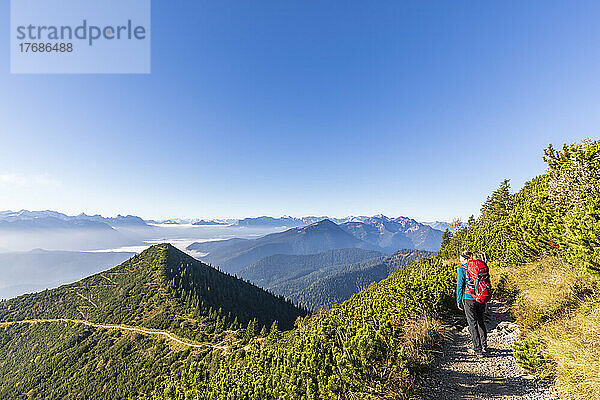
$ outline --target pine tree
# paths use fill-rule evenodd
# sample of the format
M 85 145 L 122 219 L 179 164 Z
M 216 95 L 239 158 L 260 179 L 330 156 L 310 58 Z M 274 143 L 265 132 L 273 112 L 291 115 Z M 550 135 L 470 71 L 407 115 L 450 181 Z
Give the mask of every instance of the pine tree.
M 481 208 L 482 218 L 483 222 L 493 222 L 507 216 L 511 209 L 510 179 L 504 179 L 501 183 L 498 189 L 493 192 L 487 199 Z

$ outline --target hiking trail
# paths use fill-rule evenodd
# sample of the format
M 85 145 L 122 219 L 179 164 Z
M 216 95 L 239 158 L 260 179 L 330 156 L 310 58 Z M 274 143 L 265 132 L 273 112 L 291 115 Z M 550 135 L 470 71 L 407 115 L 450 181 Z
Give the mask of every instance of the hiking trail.
M 468 350 L 472 344 L 467 328 L 461 328 L 467 323 L 458 321 L 449 329 L 448 337 L 443 344 L 441 353 L 433 363 L 430 369 L 421 380 L 422 400 L 474 400 L 497 399 L 508 400 L 517 399 L 558 400 L 559 397 L 555 389 L 535 375 L 530 375 L 517 364 L 512 354 L 512 344 L 519 339 L 519 329 L 508 309 L 502 302 L 494 298 L 488 304 L 486 311 L 486 325 L 488 333 L 488 353 L 482 358 L 469 354 Z
M 203 348 L 208 347 L 224 351 L 228 350 L 227 346 L 205 343 L 192 343 L 177 337 L 169 332 L 137 327 L 121 325 L 105 324 L 94 323 L 84 320 L 80 320 L 61 318 L 54 319 L 36 319 L 12 321 L 0 322 L 0 327 L 21 324 L 48 323 L 55 322 L 64 322 L 77 324 L 81 324 L 95 328 L 125 330 L 147 335 L 161 336 L 167 339 L 185 346 L 196 348 Z

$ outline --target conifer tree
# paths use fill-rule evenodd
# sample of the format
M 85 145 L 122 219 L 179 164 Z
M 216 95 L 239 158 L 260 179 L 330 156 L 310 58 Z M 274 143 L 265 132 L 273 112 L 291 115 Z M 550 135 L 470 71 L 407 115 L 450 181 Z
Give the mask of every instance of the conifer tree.
M 493 222 L 509 215 L 511 207 L 510 180 L 505 178 L 501 183 L 498 189 L 493 192 L 486 200 L 481 209 L 482 219 L 485 222 Z

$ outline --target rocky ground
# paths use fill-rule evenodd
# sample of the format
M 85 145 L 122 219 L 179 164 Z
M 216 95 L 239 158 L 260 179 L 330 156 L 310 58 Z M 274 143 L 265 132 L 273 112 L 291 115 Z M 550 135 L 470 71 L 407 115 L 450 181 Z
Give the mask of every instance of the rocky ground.
M 480 358 L 467 352 L 471 345 L 470 337 L 466 327 L 462 327 L 466 322 L 457 321 L 449 330 L 449 336 L 443 346 L 442 351 L 421 384 L 423 388 L 422 398 L 426 400 L 437 400 L 522 399 L 557 400 L 559 397 L 556 390 L 538 377 L 530 375 L 518 365 L 512 355 L 511 345 L 519 338 L 519 330 L 506 307 L 499 300 L 491 300 L 486 311 L 486 324 L 488 331 L 488 339 L 489 353 L 484 357 Z

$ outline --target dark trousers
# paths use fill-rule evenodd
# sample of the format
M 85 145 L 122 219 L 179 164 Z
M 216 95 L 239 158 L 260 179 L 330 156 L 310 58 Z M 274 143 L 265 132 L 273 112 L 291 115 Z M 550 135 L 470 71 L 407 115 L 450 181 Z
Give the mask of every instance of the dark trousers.
M 484 322 L 484 318 L 485 304 L 479 303 L 473 300 L 463 299 L 463 305 L 468 324 L 468 328 L 473 344 L 473 349 L 476 351 L 481 351 L 482 349 L 487 347 L 487 334 Z

